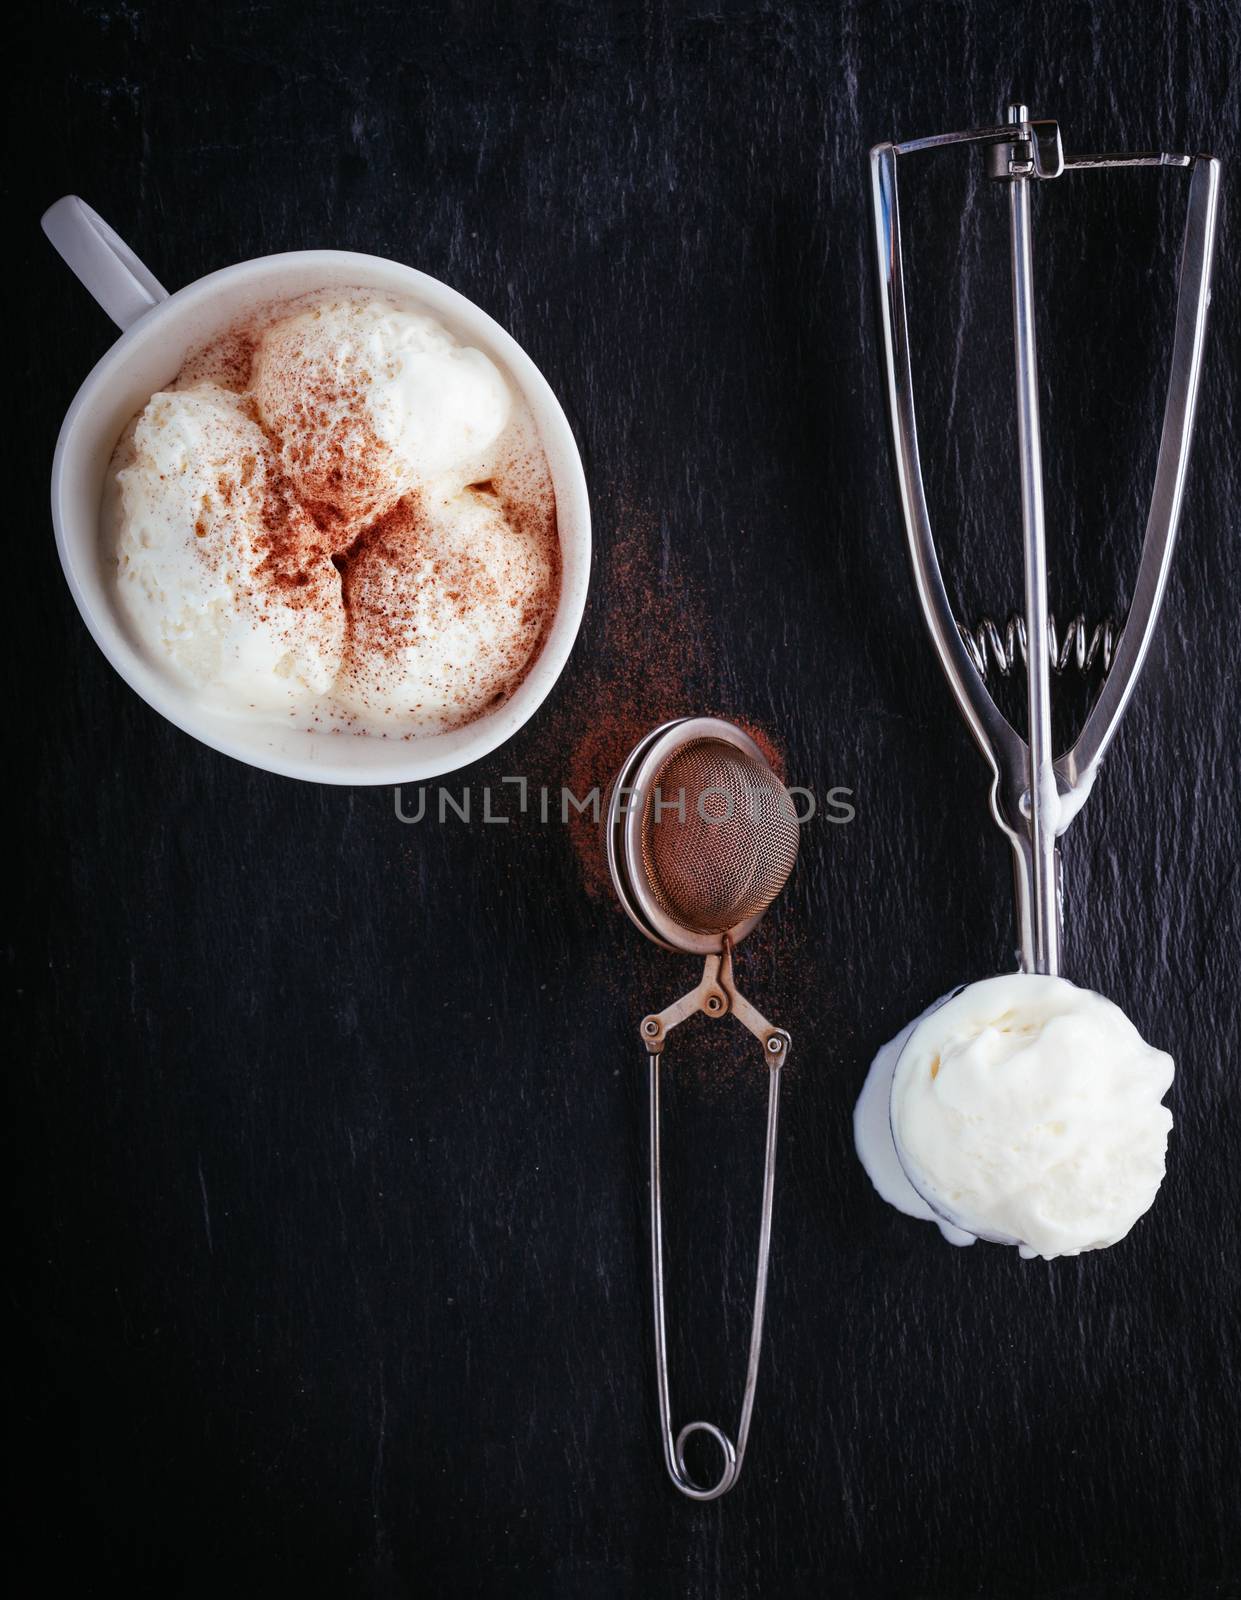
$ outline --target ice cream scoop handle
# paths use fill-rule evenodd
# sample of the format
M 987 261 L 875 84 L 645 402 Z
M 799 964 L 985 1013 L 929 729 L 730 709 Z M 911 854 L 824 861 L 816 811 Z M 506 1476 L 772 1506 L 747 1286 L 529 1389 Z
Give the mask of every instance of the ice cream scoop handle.
M 117 234 L 92 208 L 77 196 L 68 195 L 55 202 L 42 217 L 42 228 L 55 249 L 114 322 L 124 331 L 158 303 L 168 298 L 168 292 Z

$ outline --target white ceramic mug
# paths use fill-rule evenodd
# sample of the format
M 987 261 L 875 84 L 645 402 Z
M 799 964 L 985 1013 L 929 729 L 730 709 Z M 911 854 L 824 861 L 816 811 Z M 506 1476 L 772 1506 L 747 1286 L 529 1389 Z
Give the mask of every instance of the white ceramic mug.
M 53 204 L 42 220 L 45 232 L 62 257 L 124 332 L 83 382 L 62 424 L 54 459 L 50 500 L 58 550 L 70 589 L 93 638 L 125 681 L 167 719 L 208 746 L 255 766 L 300 779 L 339 784 L 395 784 L 429 779 L 458 769 L 493 751 L 531 718 L 552 689 L 569 656 L 583 613 L 589 580 L 591 541 L 589 504 L 580 456 L 564 413 L 543 375 L 511 336 L 464 296 L 430 276 L 390 260 L 351 252 L 315 250 L 261 257 L 221 269 L 170 295 L 107 224 L 76 196 Z M 541 653 L 514 695 L 498 709 L 451 733 L 409 739 L 281 728 L 206 707 L 144 657 L 127 631 L 114 597 L 99 529 L 106 468 L 122 429 L 156 391 L 170 383 L 190 351 L 261 305 L 307 292 L 338 287 L 360 287 L 416 298 L 463 341 L 479 347 L 508 372 L 532 409 L 553 478 L 562 556 L 562 582 L 558 608 Z

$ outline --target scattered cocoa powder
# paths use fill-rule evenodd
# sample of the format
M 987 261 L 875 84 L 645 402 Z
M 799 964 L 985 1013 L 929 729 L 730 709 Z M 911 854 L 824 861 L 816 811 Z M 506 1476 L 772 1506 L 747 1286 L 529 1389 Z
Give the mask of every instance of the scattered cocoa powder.
M 542 718 L 534 758 L 554 787 L 564 783 L 580 801 L 596 787 L 603 797 L 636 743 L 657 726 L 678 716 L 725 716 L 753 738 L 778 776 L 784 777 L 784 754 L 768 731 L 721 707 L 720 665 L 699 593 L 686 577 L 675 554 L 660 550 L 660 530 L 654 517 L 631 505 L 621 526 L 604 540 L 595 595 L 604 615 L 589 615 L 577 656 L 584 661 L 555 707 Z M 596 898 L 613 900 L 611 882 L 591 812 L 576 817 L 570 807 L 570 832 L 587 892 Z

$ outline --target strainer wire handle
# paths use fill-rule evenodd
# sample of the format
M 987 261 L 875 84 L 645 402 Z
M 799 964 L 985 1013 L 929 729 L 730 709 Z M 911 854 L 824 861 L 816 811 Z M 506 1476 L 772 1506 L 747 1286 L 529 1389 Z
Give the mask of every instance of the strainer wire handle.
M 660 1028 L 659 1049 L 649 1053 L 651 1244 L 656 1365 L 661 1437 L 668 1474 L 680 1492 L 697 1501 L 710 1501 L 727 1494 L 740 1476 L 752 1419 L 762 1344 L 772 1226 L 781 1067 L 787 1059 L 790 1043 L 788 1034 L 771 1026 L 735 989 L 731 980 L 731 952 L 726 948 L 721 972 L 718 958 L 709 958 L 702 985 L 662 1017 L 670 1028 L 693 1010 L 703 1009 L 710 1015 L 720 1014 L 713 1002 L 722 988 L 727 1006 L 762 1043 L 769 1073 L 769 1085 L 759 1244 L 750 1342 L 743 1396 L 735 1443 L 716 1425 L 702 1420 L 686 1424 L 673 1436 L 667 1350 L 663 1249 L 661 1171 L 660 1064 L 664 1030 Z M 721 1473 L 715 1484 L 703 1487 L 692 1480 L 685 1462 L 685 1442 L 696 1433 L 707 1433 L 719 1447 L 724 1459 Z M 670 1021 L 672 1010 L 682 1013 Z
M 675 1486 L 690 1499 L 706 1502 L 722 1497 L 736 1484 L 743 1464 L 753 1412 L 762 1343 L 772 1222 L 780 1079 L 780 1065 L 770 1066 L 766 1141 L 760 1234 L 752 1325 L 743 1398 L 735 1443 L 716 1425 L 701 1420 L 686 1424 L 673 1436 L 668 1369 L 662 1241 L 662 1215 L 660 1177 L 660 1055 L 648 1056 L 650 1077 L 651 1234 L 656 1361 L 661 1434 L 667 1470 Z M 691 1479 L 684 1458 L 685 1442 L 695 1433 L 707 1433 L 718 1443 L 724 1458 L 723 1470 L 715 1484 L 704 1488 Z

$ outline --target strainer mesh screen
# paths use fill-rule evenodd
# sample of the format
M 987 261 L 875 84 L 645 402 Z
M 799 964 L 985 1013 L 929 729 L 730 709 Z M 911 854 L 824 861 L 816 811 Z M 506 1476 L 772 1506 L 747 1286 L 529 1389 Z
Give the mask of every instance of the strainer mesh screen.
M 771 770 L 724 741 L 706 738 L 687 743 L 668 758 L 643 796 L 642 855 L 651 890 L 662 911 L 686 929 L 702 934 L 721 933 L 766 910 L 785 885 L 796 861 L 799 833 L 792 799 Z

